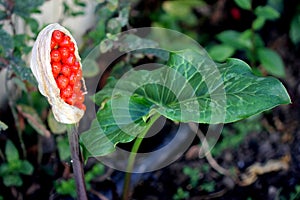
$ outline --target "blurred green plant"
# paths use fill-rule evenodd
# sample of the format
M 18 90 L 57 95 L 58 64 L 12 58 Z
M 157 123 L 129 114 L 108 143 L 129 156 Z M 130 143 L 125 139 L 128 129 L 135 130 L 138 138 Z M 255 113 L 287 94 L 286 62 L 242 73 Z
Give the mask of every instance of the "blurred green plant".
M 215 189 L 215 185 L 217 184 L 213 181 L 209 181 L 211 182 L 207 182 L 201 183 L 201 184 L 200 188 L 205 191 L 208 192 L 213 192 Z
M 187 35 L 194 39 L 198 40 L 201 35 L 197 34 L 194 30 L 201 21 L 195 12 L 196 9 L 204 7 L 208 4 L 205 1 L 201 0 L 183 1 L 185 0 L 175 0 L 169 1 L 163 1 L 161 7 L 150 14 L 150 18 L 152 23 L 151 26 L 155 27 L 159 27 L 166 28 L 178 31 Z
M 84 42 L 80 49 L 81 55 L 84 59 L 90 52 L 96 46 L 102 41 L 106 39 L 110 39 L 116 34 L 120 33 L 124 27 L 129 26 L 129 21 L 128 23 L 129 17 L 130 5 L 130 1 L 106 0 L 108 1 L 99 1 L 95 8 L 95 12 L 96 20 L 95 25 L 91 29 L 84 37 Z M 108 50 L 111 46 L 106 46 L 107 50 Z M 104 53 L 106 50 L 102 49 Z
M 71 178 L 67 180 L 56 180 L 54 184 L 55 189 L 58 194 L 63 195 L 68 195 L 74 198 L 76 198 L 77 195 L 76 192 L 75 182 L 74 178 Z M 105 169 L 104 165 L 100 163 L 96 163 L 90 170 L 85 173 L 85 178 L 86 188 L 88 192 L 91 188 L 91 183 L 93 180 L 94 179 L 104 174 Z
M 295 192 L 291 193 L 289 198 L 290 200 L 294 200 L 299 199 L 300 195 L 300 185 L 296 185 L 295 188 Z
M 298 5 L 296 12 L 294 15 L 290 24 L 289 36 L 292 42 L 296 45 L 298 45 L 300 41 L 300 5 Z
M 22 160 L 20 159 L 18 150 L 10 140 L 7 140 L 6 143 L 5 150 L 5 154 L 6 162 L 0 164 L 0 177 L 2 177 L 4 185 L 7 187 L 18 186 L 18 187 L 23 185 L 23 181 L 21 175 L 30 175 L 33 173 L 34 169 L 32 165 L 26 160 Z
M 220 156 L 223 151 L 229 148 L 230 148 L 234 149 L 238 147 L 247 135 L 248 134 L 252 132 L 258 132 L 262 130 L 262 126 L 260 122 L 261 116 L 262 115 L 257 115 L 232 124 L 229 127 L 225 125 L 222 131 L 222 140 L 221 140 L 217 143 L 214 141 L 208 141 L 208 142 L 216 145 L 211 149 L 211 154 L 216 157 Z
M 184 166 L 183 171 L 183 173 L 189 177 L 190 181 L 189 186 L 190 184 L 191 188 L 195 188 L 197 185 L 199 181 L 200 177 L 200 170 L 197 168 L 193 168 L 188 166 Z
M 284 64 L 279 54 L 275 51 L 271 49 L 266 47 L 265 44 L 258 31 L 260 31 L 268 20 L 273 21 L 280 17 L 280 13 L 270 5 L 273 5 L 272 1 L 268 1 L 269 4 L 262 6 L 258 6 L 254 9 L 252 6 L 252 0 L 234 0 L 238 7 L 254 14 L 255 18 L 252 22 L 252 26 L 242 32 L 234 30 L 226 30 L 218 34 L 216 37 L 221 43 L 216 45 L 211 45 L 207 47 L 208 52 L 213 60 L 220 62 L 224 61 L 228 58 L 232 56 L 238 51 L 245 53 L 247 58 L 251 64 L 250 65 L 255 69 L 257 74 L 263 74 L 265 70 L 269 74 L 282 78 L 286 76 L 285 75 Z M 258 64 L 264 68 L 260 71 L 254 67 Z
M 180 187 L 179 187 L 176 192 L 177 193 L 173 195 L 173 200 L 179 200 L 188 199 L 190 196 L 189 192 L 185 191 Z

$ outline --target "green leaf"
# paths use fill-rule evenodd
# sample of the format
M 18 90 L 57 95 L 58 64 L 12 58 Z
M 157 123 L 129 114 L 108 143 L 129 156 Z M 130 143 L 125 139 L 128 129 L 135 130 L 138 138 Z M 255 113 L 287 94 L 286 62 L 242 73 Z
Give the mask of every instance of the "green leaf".
M 31 163 L 26 160 L 23 160 L 21 164 L 21 166 L 19 170 L 18 171 L 23 174 L 26 175 L 31 175 L 33 173 L 34 169 L 34 168 Z
M 69 195 L 73 197 L 74 199 L 77 196 L 76 191 L 75 181 L 74 178 L 72 178 L 68 180 L 61 180 L 60 182 L 56 181 L 54 184 L 55 188 L 57 193 L 61 195 Z
M 243 34 L 240 32 L 232 30 L 227 30 L 222 32 L 217 35 L 217 39 L 221 41 L 223 43 L 227 45 L 235 48 L 236 49 L 244 50 L 246 48 L 251 48 L 251 43 L 250 38 L 246 38 L 248 39 L 246 41 L 244 37 L 243 39 Z
M 130 9 L 130 5 L 128 5 L 124 7 L 119 11 L 119 14 L 117 18 L 119 22 L 120 22 L 122 27 L 123 27 L 128 24 L 129 15 Z
M 8 127 L 4 122 L 0 121 L 0 132 L 2 130 L 6 130 Z
M 107 32 L 112 34 L 116 34 L 121 32 L 122 25 L 120 21 L 116 18 L 114 18 L 110 19 L 107 23 Z
M 0 20 L 2 20 L 6 18 L 7 17 L 7 13 L 5 11 L 1 10 L 0 11 Z
M 0 55 L 8 56 L 11 51 L 12 51 L 13 47 L 14 47 L 12 35 L 11 37 L 5 30 L 1 29 L 0 30 Z
M 27 25 L 29 25 L 30 28 L 33 33 L 37 33 L 39 29 L 39 24 L 37 20 L 33 18 L 29 17 L 24 19 L 26 20 L 25 21 Z
M 290 28 L 289 35 L 293 43 L 296 44 L 300 42 L 300 14 L 294 16 L 291 22 Z
M 17 149 L 13 143 L 9 140 L 7 140 L 5 148 L 5 155 L 8 163 L 13 163 L 19 160 L 19 153 Z
M 18 0 L 14 2 L 14 12 L 17 16 L 18 15 L 23 18 L 29 18 L 31 13 L 35 13 L 37 12 L 37 8 L 43 4 L 44 2 L 44 0 Z
M 253 21 L 253 22 L 252 26 L 254 30 L 258 30 L 262 28 L 264 26 L 265 22 L 265 18 L 263 17 L 259 17 L 257 18 Z
M 83 63 L 82 62 L 82 67 L 83 75 L 84 77 L 89 78 L 96 76 L 100 71 L 100 69 L 97 63 L 93 60 L 89 59 L 85 59 Z
M 24 92 L 28 92 L 25 84 L 23 81 L 16 77 L 15 77 L 13 78 L 12 79 L 12 80 L 14 83 L 15 84 L 19 87 L 18 88 L 22 89 Z
M 0 176 L 2 177 L 10 173 L 9 164 L 7 163 L 2 163 L 0 166 Z
M 71 156 L 69 144 L 68 139 L 67 137 L 57 137 L 56 141 L 57 143 L 58 150 L 60 159 L 64 161 L 70 158 Z
M 284 64 L 281 58 L 278 54 L 278 53 L 270 49 L 266 48 L 261 48 L 257 50 L 258 56 L 258 58 L 265 70 L 270 74 L 274 75 L 278 77 L 284 77 L 285 75 Z
M 206 5 L 206 3 L 205 2 L 201 0 L 195 1 L 173 0 L 175 1 L 166 1 L 162 4 L 162 8 L 170 15 L 179 19 L 185 19 L 191 15 L 192 11 L 195 7 L 200 7 Z
M 86 5 L 86 3 L 78 0 L 74 0 L 75 5 L 82 7 L 85 7 Z
M 5 175 L 3 178 L 3 182 L 6 187 L 17 186 L 17 187 L 22 186 L 23 182 L 20 176 L 16 174 L 11 174 L 9 175 Z
M 280 13 L 276 10 L 269 6 L 258 6 L 254 11 L 254 12 L 258 17 L 265 18 L 267 20 L 272 20 L 276 19 L 280 17 Z
M 251 10 L 251 6 L 252 8 L 251 3 L 252 3 L 251 0 L 234 0 L 237 5 L 241 8 L 247 10 Z
M 82 144 L 87 152 L 86 156 L 104 155 L 112 151 L 115 145 L 120 142 L 128 142 L 149 129 L 156 117 L 162 115 L 174 121 L 187 122 L 208 123 L 212 124 L 233 122 L 256 114 L 272 108 L 278 105 L 290 103 L 289 97 L 284 87 L 277 79 L 257 77 L 253 75 L 249 66 L 245 63 L 236 59 L 228 59 L 227 63 L 215 65 L 208 57 L 194 51 L 188 50 L 184 51 L 171 53 L 167 66 L 150 71 L 142 70 L 132 70 L 126 73 L 126 75 L 115 83 L 108 86 L 114 88 L 106 88 L 111 97 L 101 102 L 96 102 L 102 106 L 97 113 L 98 125 L 97 121 L 93 121 L 91 129 L 81 135 Z
M 208 52 L 212 59 L 219 62 L 223 62 L 224 61 L 228 58 L 234 54 L 235 50 L 233 47 L 225 45 L 215 45 L 208 49 Z
M 34 85 L 37 85 L 36 79 L 33 76 L 32 72 L 30 68 L 26 66 L 26 63 L 20 58 L 22 57 L 14 57 L 13 59 L 12 68 L 16 75 L 22 79 L 20 80 L 25 80 Z
M 66 132 L 67 130 L 67 126 L 64 124 L 57 121 L 54 117 L 53 112 L 49 112 L 48 114 L 47 121 L 49 127 L 52 133 L 57 134 L 62 134 Z
M 26 105 L 21 105 L 21 104 L 17 106 L 19 112 L 26 118 L 28 122 L 36 132 L 43 136 L 48 137 L 50 137 L 51 133 L 49 131 L 45 126 L 35 109 L 31 107 Z

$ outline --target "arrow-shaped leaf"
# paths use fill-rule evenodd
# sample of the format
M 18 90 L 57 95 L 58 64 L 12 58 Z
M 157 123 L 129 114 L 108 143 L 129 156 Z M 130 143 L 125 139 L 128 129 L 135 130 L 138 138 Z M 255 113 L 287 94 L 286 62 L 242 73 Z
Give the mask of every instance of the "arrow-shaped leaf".
M 224 64 L 216 64 L 206 56 L 194 51 L 187 51 L 175 52 L 171 53 L 166 66 L 151 71 L 143 70 L 136 71 L 132 70 L 125 74 L 122 78 L 105 88 L 106 94 L 100 91 L 103 95 L 110 98 L 102 99 L 102 102 L 97 102 L 101 107 L 97 114 L 99 126 L 93 130 L 82 134 L 82 140 L 87 150 L 89 150 L 91 155 L 103 155 L 108 153 L 113 149 L 105 147 L 109 142 L 110 148 L 120 142 L 128 142 L 132 140 L 141 133 L 147 130 L 152 124 L 148 122 L 148 118 L 154 114 L 158 115 L 162 115 L 174 121 L 187 122 L 207 123 L 212 124 L 233 122 L 270 109 L 278 105 L 290 103 L 289 97 L 284 87 L 277 79 L 269 77 L 268 78 L 258 77 L 253 75 L 249 66 L 245 63 L 236 59 L 230 59 Z M 100 148 L 93 152 L 96 147 Z

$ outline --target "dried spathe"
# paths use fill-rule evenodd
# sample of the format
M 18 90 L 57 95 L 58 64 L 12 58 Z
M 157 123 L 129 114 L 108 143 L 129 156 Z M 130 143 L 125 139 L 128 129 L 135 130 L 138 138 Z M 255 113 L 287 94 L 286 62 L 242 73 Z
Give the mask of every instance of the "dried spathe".
M 32 50 L 32 54 L 30 66 L 33 73 L 37 80 L 39 89 L 42 94 L 47 97 L 48 100 L 51 105 L 54 116 L 57 121 L 68 124 L 77 123 L 82 117 L 86 108 L 83 103 L 85 91 L 81 91 L 85 81 L 82 78 L 82 67 L 80 61 L 80 57 L 78 53 L 78 49 L 75 41 L 70 32 L 60 25 L 56 23 L 55 24 L 51 24 L 44 28 L 39 34 Z

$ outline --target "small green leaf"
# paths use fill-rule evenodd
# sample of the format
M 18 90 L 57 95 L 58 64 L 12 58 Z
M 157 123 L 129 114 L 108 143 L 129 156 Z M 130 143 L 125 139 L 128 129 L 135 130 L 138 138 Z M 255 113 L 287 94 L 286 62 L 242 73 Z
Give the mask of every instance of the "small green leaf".
M 54 184 L 54 185 L 57 193 L 61 195 L 69 195 L 73 197 L 74 199 L 77 196 L 76 191 L 75 181 L 74 178 L 72 178 L 68 180 L 62 180 L 58 182 L 57 180 Z
M 32 72 L 30 68 L 26 66 L 26 64 L 22 58 L 20 57 L 14 57 L 13 59 L 12 68 L 15 73 L 21 80 L 25 80 L 34 85 L 37 85 L 36 79 L 33 76 Z
M 56 139 L 60 160 L 64 161 L 68 160 L 71 156 L 69 144 L 68 139 L 67 137 L 57 137 Z
M 19 170 L 18 171 L 23 174 L 26 175 L 31 175 L 33 173 L 34 169 L 34 168 L 31 163 L 26 160 L 23 160 L 21 164 L 21 166 Z
M 269 6 L 258 6 L 254 11 L 254 12 L 258 17 L 265 18 L 267 20 L 272 20 L 276 19 L 280 17 L 280 13 L 276 10 Z
M 17 186 L 17 187 L 22 186 L 23 182 L 20 176 L 16 174 L 9 174 L 11 175 L 7 175 L 3 177 L 3 182 L 6 187 Z
M 2 20 L 6 18 L 7 17 L 7 13 L 5 11 L 1 10 L 0 11 L 0 20 Z
M 249 39 L 245 40 L 244 38 L 241 38 L 242 35 L 243 34 L 237 31 L 231 30 L 227 30 L 222 32 L 217 35 L 217 39 L 223 43 L 227 45 L 236 48 L 234 49 L 239 49 L 244 50 L 245 48 L 249 48 Z
M 45 126 L 41 119 L 37 113 L 35 109 L 29 106 L 20 104 L 20 105 L 17 106 L 19 112 L 26 118 L 28 122 L 32 127 L 35 131 L 43 136 L 48 137 L 50 137 L 51 133 L 49 131 Z
M 293 43 L 296 44 L 300 42 L 300 14 L 294 16 L 291 22 L 290 28 L 289 35 Z
M 265 70 L 269 73 L 278 77 L 284 77 L 285 75 L 284 64 L 281 58 L 278 54 L 278 53 L 270 49 L 266 48 L 261 48 L 257 50 L 258 56 L 258 58 Z
M 67 130 L 67 126 L 64 124 L 57 121 L 54 117 L 53 112 L 49 112 L 48 114 L 47 121 L 49 127 L 52 133 L 57 134 L 62 134 L 66 132 Z
M 158 45 L 155 41 L 148 39 L 141 38 L 135 35 L 131 34 L 128 34 L 124 36 L 124 39 L 123 37 L 121 42 L 120 40 L 120 48 L 119 46 L 120 51 L 126 51 L 124 52 L 130 51 L 147 48 L 156 48 Z
M 233 47 L 225 45 L 215 45 L 207 50 L 212 59 L 218 62 L 222 62 L 226 60 L 228 58 L 234 54 L 235 50 Z
M 7 163 L 2 163 L 0 166 L 0 176 L 2 177 L 9 174 L 10 173 L 9 164 Z
M 251 6 L 252 8 L 251 3 L 252 3 L 251 0 L 234 0 L 237 5 L 241 8 L 247 10 L 251 10 Z
M 4 122 L 0 121 L 0 132 L 2 130 L 6 130 L 8 127 Z
M 254 30 L 258 30 L 262 28 L 264 26 L 265 22 L 266 21 L 264 17 L 259 17 L 257 18 L 253 21 L 253 22 L 252 26 Z
M 17 149 L 13 143 L 9 140 L 7 140 L 5 150 L 5 155 L 8 163 L 13 163 L 19 160 L 19 153 Z
M 82 64 L 82 68 L 83 74 L 84 77 L 89 78 L 96 76 L 100 71 L 99 65 L 93 60 L 89 59 L 85 59 Z
M 5 30 L 1 29 L 0 30 L 0 55 L 8 56 L 9 54 L 12 50 L 14 46 L 13 41 L 13 40 L 12 36 L 8 34 Z
M 74 11 L 70 13 L 71 15 L 71 16 L 75 17 L 78 16 L 86 14 L 82 11 Z
M 75 5 L 82 7 L 85 7 L 86 5 L 87 4 L 79 0 L 74 0 Z
M 178 0 L 174 0 L 172 1 L 167 1 L 163 2 L 162 7 L 168 14 L 179 19 L 185 19 L 191 15 L 192 11 L 192 9 L 196 7 L 200 7 L 206 5 L 206 3 L 205 2 L 201 0 L 195 1 L 188 1 Z
M 119 11 L 119 13 L 118 18 L 117 18 L 120 23 L 122 27 L 126 26 L 128 23 L 130 8 L 129 4 L 128 6 L 126 6 Z
M 27 18 L 29 17 L 31 13 L 36 13 L 38 9 L 36 9 L 44 3 L 44 0 L 19 0 L 14 2 L 14 12 L 17 16 L 18 15 L 23 18 Z
M 34 33 L 38 32 L 39 28 L 39 24 L 37 20 L 33 18 L 27 17 L 29 18 L 25 18 L 25 21 L 27 25 L 29 25 L 30 28 L 33 33 Z
M 23 81 L 16 77 L 15 77 L 11 79 L 13 80 L 12 81 L 17 85 L 17 87 L 21 89 L 25 92 L 27 92 L 27 89 L 25 83 Z
M 116 34 L 121 32 L 122 25 L 118 19 L 117 18 L 113 18 L 109 20 L 107 24 L 107 32 L 112 34 Z

